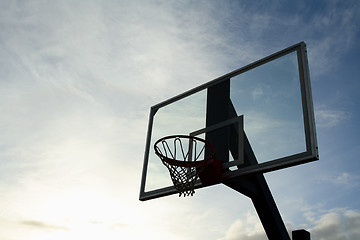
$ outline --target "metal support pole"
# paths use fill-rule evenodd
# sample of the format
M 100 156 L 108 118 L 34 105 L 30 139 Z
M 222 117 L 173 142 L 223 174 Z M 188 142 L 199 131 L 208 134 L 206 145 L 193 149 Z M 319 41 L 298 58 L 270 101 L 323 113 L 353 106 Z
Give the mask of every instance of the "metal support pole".
M 290 237 L 287 231 L 272 195 L 270 190 L 263 175 L 264 174 L 255 174 L 257 175 L 237 179 L 233 179 L 226 182 L 224 184 L 233 189 L 249 197 L 252 201 L 256 210 L 261 221 L 267 236 L 269 240 L 290 240 Z M 250 165 L 257 164 L 256 158 L 252 150 L 249 142 L 245 133 L 244 138 L 245 163 Z
M 251 198 L 267 235 L 270 240 L 291 240 L 286 229 L 266 181 L 263 174 L 257 174 L 249 177 L 227 180 L 224 184 L 242 193 Z M 230 100 L 230 79 L 215 86 L 209 87 L 207 93 L 206 124 L 206 128 L 238 116 L 235 109 Z M 229 162 L 229 151 L 236 156 L 238 155 L 238 141 L 239 131 L 243 131 L 243 129 L 225 127 L 213 131 L 207 132 L 205 138 L 213 144 L 216 149 L 216 157 L 225 163 Z M 257 165 L 258 163 L 247 138 L 245 132 L 243 132 L 244 144 L 244 165 Z M 239 167 L 242 167 L 242 163 Z
M 281 216 L 263 175 L 259 175 L 254 177 L 249 178 L 236 182 L 230 182 L 226 183 L 226 185 L 250 197 L 261 221 L 267 236 L 269 240 L 291 240 L 282 220 Z

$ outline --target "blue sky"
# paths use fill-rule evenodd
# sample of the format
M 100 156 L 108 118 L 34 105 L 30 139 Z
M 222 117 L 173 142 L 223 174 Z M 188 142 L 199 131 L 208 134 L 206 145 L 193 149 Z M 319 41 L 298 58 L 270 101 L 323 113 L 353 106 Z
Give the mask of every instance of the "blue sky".
M 167 197 L 145 202 L 138 201 L 138 197 L 149 109 L 153 105 L 272 53 L 302 41 L 307 43 L 319 147 L 320 161 L 265 174 L 267 180 L 288 230 L 305 228 L 311 232 L 313 239 L 359 239 L 360 207 L 358 199 L 360 177 L 358 156 L 359 142 L 359 60 L 360 50 L 359 43 L 360 5 L 358 1 L 96 1 L 12 1 L 1 0 L 0 5 L 0 197 L 0 238 L 5 240 L 30 239 L 118 239 L 124 237 L 131 239 L 179 239 L 250 240 L 267 239 L 250 200 L 236 192 L 221 185 L 199 190 L 190 198 Z

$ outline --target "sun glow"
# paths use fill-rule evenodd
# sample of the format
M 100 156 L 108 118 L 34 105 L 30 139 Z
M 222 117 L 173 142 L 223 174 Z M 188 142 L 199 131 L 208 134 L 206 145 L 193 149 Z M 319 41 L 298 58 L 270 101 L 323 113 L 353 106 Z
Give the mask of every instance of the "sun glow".
M 63 139 L 55 144 L 49 144 L 41 148 L 42 152 L 35 155 L 42 156 L 31 163 L 36 167 L 28 167 L 20 177 L 18 187 L 12 190 L 12 194 L 3 198 L 13 206 L 5 212 L 19 230 L 20 238 L 39 240 L 46 239 L 56 240 L 61 239 L 75 240 L 82 239 L 105 239 L 109 240 L 127 238 L 142 234 L 134 228 L 139 227 L 134 208 L 134 201 L 129 201 L 129 178 L 124 161 L 120 167 L 110 161 L 108 155 L 112 152 L 104 143 L 94 142 L 68 135 L 69 139 Z
M 51 195 L 41 200 L 31 199 L 32 208 L 26 205 L 27 210 L 22 215 L 22 219 L 29 219 L 21 222 L 23 228 L 29 229 L 30 234 L 26 239 L 50 239 L 54 240 L 59 239 L 111 239 L 119 239 L 122 237 L 130 237 L 129 234 L 134 235 L 134 214 L 131 213 L 125 202 L 121 202 L 116 196 L 111 196 L 105 192 L 74 188 L 61 194 L 49 193 Z

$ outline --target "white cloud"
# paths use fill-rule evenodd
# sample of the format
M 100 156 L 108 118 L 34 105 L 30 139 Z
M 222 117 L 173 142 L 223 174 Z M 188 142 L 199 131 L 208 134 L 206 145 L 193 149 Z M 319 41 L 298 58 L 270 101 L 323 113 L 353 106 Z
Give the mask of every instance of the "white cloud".
M 252 93 L 252 96 L 254 100 L 257 100 L 264 95 L 264 93 L 263 89 L 259 88 L 258 89 L 254 89 Z
M 359 186 L 359 184 L 360 176 L 352 174 L 348 172 L 344 172 L 338 173 L 339 172 L 331 174 L 327 174 L 327 176 L 322 178 L 322 181 L 332 184 L 339 187 L 346 188 L 353 188 Z
M 322 214 L 311 214 L 312 216 L 305 225 L 294 228 L 292 223 L 286 224 L 291 237 L 291 231 L 295 229 L 302 229 L 304 228 L 311 233 L 311 239 L 328 240 L 348 240 L 359 239 L 360 235 L 359 225 L 360 223 L 360 212 L 356 210 L 342 209 L 331 209 Z M 254 216 L 248 215 L 245 220 L 237 219 L 230 227 L 224 237 L 218 240 L 233 240 L 237 239 L 242 240 L 258 240 L 267 239 L 260 223 L 256 218 L 258 217 Z
M 342 122 L 347 120 L 351 117 L 351 113 L 341 110 L 339 110 L 329 109 L 323 106 L 324 107 L 319 107 L 315 109 L 315 111 L 316 125 L 321 128 L 330 128 L 335 127 L 342 123 Z
M 224 237 L 219 239 L 220 240 L 234 240 L 238 239 L 245 240 L 261 240 L 266 239 L 266 236 L 263 228 L 260 221 L 259 220 L 256 216 L 248 212 L 245 219 L 246 220 L 238 219 L 231 225 L 226 234 Z
M 313 222 L 313 226 L 310 230 L 312 238 L 322 240 L 348 240 L 359 239 L 360 237 L 359 222 L 360 224 L 360 212 L 355 210 L 339 209 L 335 209 L 333 210 L 329 210 L 329 212 L 319 217 L 317 220 Z

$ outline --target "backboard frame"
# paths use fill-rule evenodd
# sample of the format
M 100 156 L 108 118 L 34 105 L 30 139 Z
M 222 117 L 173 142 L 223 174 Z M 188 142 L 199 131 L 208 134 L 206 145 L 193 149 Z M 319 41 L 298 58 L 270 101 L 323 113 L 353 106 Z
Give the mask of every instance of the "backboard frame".
M 223 174 L 224 181 L 258 173 L 264 173 L 317 160 L 319 159 L 313 105 L 311 87 L 308 64 L 306 46 L 305 42 L 301 42 L 292 46 L 238 69 L 197 87 L 155 105 L 150 108 L 150 112 L 148 130 L 146 141 L 145 151 L 139 198 L 142 201 L 165 196 L 178 193 L 173 186 L 166 187 L 145 192 L 145 188 L 149 158 L 149 154 L 152 150 L 151 139 L 154 117 L 157 111 L 161 108 L 177 101 L 200 91 L 219 84 L 245 72 L 293 52 L 297 53 L 299 75 L 301 95 L 305 137 L 306 151 L 300 153 L 270 161 L 244 167 L 235 171 L 230 171 Z M 203 187 L 200 181 L 195 185 L 195 189 Z

